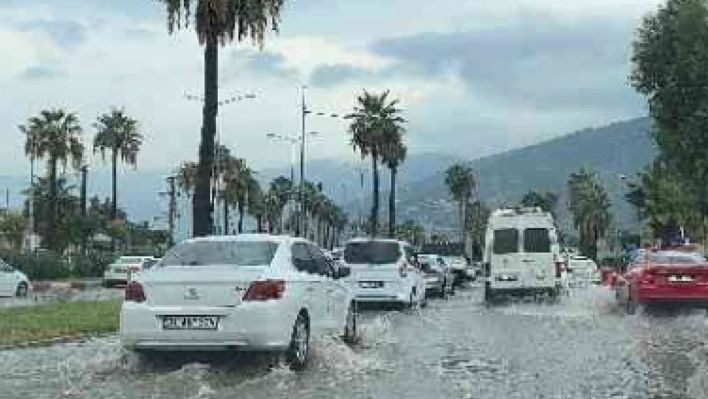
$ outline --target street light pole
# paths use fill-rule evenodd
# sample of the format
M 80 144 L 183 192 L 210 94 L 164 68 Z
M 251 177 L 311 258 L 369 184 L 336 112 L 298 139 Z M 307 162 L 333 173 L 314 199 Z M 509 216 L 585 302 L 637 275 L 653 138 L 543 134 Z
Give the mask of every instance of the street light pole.
M 300 170 L 299 193 L 300 211 L 297 219 L 296 228 L 296 236 L 300 236 L 301 234 L 305 234 L 305 225 L 304 225 L 306 217 L 305 215 L 306 209 L 304 191 L 304 183 L 305 167 L 304 163 L 305 156 L 306 134 L 306 116 L 308 112 L 306 104 L 306 86 L 303 86 L 301 92 L 302 99 L 301 100 L 301 126 L 300 149 Z

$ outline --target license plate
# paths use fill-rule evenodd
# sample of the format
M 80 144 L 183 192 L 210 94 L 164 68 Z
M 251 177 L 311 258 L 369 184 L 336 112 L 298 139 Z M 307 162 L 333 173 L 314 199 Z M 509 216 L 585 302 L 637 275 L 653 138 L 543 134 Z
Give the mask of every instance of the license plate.
M 162 325 L 164 330 L 215 330 L 218 328 L 219 318 L 218 316 L 162 316 Z
M 360 282 L 361 287 L 364 288 L 378 288 L 383 287 L 383 282 Z
M 675 282 L 689 282 L 693 281 L 693 277 L 691 276 L 684 276 L 676 275 L 672 275 L 668 277 L 668 281 Z

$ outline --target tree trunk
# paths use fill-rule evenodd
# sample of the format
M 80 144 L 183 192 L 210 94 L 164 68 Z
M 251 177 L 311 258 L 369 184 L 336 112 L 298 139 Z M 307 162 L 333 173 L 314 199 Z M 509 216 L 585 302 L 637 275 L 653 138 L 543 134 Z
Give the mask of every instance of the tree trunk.
M 205 67 L 204 80 L 204 92 L 205 98 L 203 112 L 203 123 L 201 133 L 201 140 L 199 148 L 199 159 L 193 199 L 193 237 L 204 236 L 211 234 L 213 225 L 212 218 L 212 206 L 210 196 L 215 144 L 216 126 L 216 121 L 218 110 L 218 43 L 216 37 L 207 37 L 204 53 L 204 63 Z
M 224 223 L 223 227 L 224 229 L 224 235 L 230 235 L 229 230 L 229 208 L 230 204 L 229 203 L 228 198 L 225 193 L 224 202 L 224 207 L 223 211 Z
M 460 234 L 462 235 L 464 234 L 464 230 L 463 226 L 464 222 L 463 223 L 464 213 L 464 199 L 461 199 L 458 205 L 458 216 L 459 222 Z
M 115 148 L 113 148 L 112 153 L 112 191 L 111 214 L 111 221 L 115 221 L 117 218 L 117 172 L 118 150 Z M 113 235 L 111 238 L 111 251 L 116 251 L 116 240 Z
M 389 204 L 389 237 L 391 238 L 395 237 L 396 221 L 396 185 L 397 167 L 393 166 L 390 170 L 390 181 Z
M 243 233 L 243 222 L 245 210 L 245 205 L 244 207 L 243 201 L 239 201 L 238 208 L 239 213 L 238 228 L 238 234 Z
M 372 164 L 372 187 L 373 191 L 372 196 L 371 221 L 371 237 L 374 238 L 378 235 L 378 225 L 379 203 L 379 185 L 378 162 L 378 154 L 373 150 L 371 154 Z
M 460 242 L 464 245 L 466 241 L 466 226 L 467 218 L 466 211 L 468 199 L 466 198 L 462 200 L 461 209 L 461 213 L 460 230 L 461 228 L 460 234 L 461 234 L 460 238 Z
M 263 232 L 263 216 L 259 214 L 257 215 L 256 216 L 257 228 L 257 232 L 259 233 Z
M 48 166 L 49 168 L 49 188 L 48 192 L 49 196 L 49 200 L 47 206 L 47 226 L 44 239 L 45 247 L 51 250 L 56 250 L 55 234 L 57 205 L 56 197 L 57 189 L 56 185 L 57 175 L 57 159 L 53 157 L 50 157 Z

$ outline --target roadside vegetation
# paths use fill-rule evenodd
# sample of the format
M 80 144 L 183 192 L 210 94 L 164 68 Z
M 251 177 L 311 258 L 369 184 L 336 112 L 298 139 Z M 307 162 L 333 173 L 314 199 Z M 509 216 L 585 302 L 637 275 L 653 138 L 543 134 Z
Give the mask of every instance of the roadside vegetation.
M 114 332 L 118 329 L 120 301 L 114 300 L 104 300 L 102 301 L 85 301 L 57 302 L 46 305 L 0 309 L 0 347 L 10 345 L 68 337 L 76 337 Z

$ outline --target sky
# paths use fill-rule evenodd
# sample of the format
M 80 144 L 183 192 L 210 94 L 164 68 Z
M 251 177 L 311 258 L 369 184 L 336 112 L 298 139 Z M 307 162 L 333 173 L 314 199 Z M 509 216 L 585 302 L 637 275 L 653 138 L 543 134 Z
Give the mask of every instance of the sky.
M 646 114 L 646 104 L 629 85 L 631 43 L 642 16 L 656 9 L 658 0 L 331 0 L 286 0 L 279 33 L 269 35 L 262 50 L 248 42 L 230 44 L 220 49 L 220 97 L 228 98 L 255 93 L 255 98 L 230 103 L 219 109 L 220 140 L 257 170 L 290 163 L 291 145 L 268 138 L 267 133 L 294 134 L 300 130 L 299 101 L 304 84 L 310 110 L 328 113 L 349 113 L 362 89 L 377 92 L 389 89 L 404 110 L 409 153 L 444 152 L 472 159 L 545 140 L 564 133 Z M 23 138 L 17 126 L 45 108 L 60 107 L 77 113 L 84 129 L 84 139 L 89 149 L 95 132 L 93 124 L 98 116 L 114 107 L 124 108 L 128 115 L 138 120 L 146 140 L 138 159 L 138 168 L 161 170 L 172 169 L 185 160 L 196 159 L 201 123 L 201 104 L 184 96 L 203 94 L 203 52 L 192 29 L 168 34 L 164 6 L 152 0 L 0 0 L 0 175 L 26 173 L 28 162 L 22 153 Z M 343 119 L 309 116 L 307 130 L 319 133 L 308 142 L 308 157 L 354 160 Z M 98 155 L 88 159 L 96 168 L 106 168 Z

